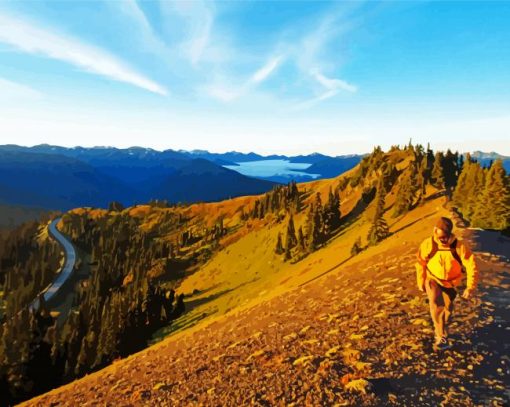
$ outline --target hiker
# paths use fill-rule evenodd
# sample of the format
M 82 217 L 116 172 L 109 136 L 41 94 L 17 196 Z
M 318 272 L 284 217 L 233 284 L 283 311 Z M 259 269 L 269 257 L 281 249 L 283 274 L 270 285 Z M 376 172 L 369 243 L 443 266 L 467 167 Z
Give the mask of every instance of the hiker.
M 431 315 L 435 331 L 434 350 L 443 350 L 450 347 L 447 337 L 447 324 L 453 310 L 453 302 L 457 294 L 455 287 L 459 285 L 462 279 L 462 268 L 465 268 L 467 276 L 467 286 L 461 297 L 465 299 L 471 298 L 476 287 L 478 278 L 478 270 L 474 256 L 468 247 L 462 242 L 458 240 L 452 232 L 453 223 L 449 218 L 441 217 L 435 225 L 432 236 L 423 241 L 418 252 L 418 261 L 416 265 L 418 289 L 422 292 L 426 292 L 428 297 Z

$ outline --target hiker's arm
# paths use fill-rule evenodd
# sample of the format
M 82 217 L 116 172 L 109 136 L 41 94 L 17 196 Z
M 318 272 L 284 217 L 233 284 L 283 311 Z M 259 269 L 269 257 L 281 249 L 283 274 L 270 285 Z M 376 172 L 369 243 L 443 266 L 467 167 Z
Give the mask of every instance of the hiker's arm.
M 474 256 L 470 249 L 463 243 L 461 246 L 460 254 L 462 262 L 466 270 L 467 278 L 467 285 L 466 289 L 470 290 L 474 290 L 476 288 L 478 281 L 479 273 L 476 261 Z
M 423 291 L 425 286 L 426 272 L 426 268 L 427 264 L 425 259 L 429 251 L 426 247 L 427 245 L 425 240 L 420 246 L 417 255 L 417 261 L 415 265 L 416 269 L 417 284 L 419 289 Z

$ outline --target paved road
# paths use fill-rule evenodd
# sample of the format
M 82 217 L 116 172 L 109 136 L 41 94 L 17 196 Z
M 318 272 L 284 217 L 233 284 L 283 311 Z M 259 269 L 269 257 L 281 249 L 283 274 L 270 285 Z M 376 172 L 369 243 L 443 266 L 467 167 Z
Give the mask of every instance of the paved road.
M 49 234 L 62 246 L 65 254 L 65 263 L 63 267 L 52 284 L 47 287 L 43 292 L 45 301 L 47 301 L 53 298 L 72 274 L 76 258 L 75 250 L 72 244 L 57 230 L 56 226 L 61 218 L 54 219 L 48 227 Z M 30 309 L 37 309 L 39 305 L 39 300 L 37 297 L 29 306 Z

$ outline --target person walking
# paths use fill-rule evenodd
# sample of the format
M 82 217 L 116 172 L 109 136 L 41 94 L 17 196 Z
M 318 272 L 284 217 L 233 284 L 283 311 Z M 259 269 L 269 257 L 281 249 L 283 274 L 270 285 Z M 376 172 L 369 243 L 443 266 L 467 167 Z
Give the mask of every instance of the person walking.
M 462 282 L 462 269 L 465 268 L 467 279 L 466 288 L 462 295 L 465 300 L 471 298 L 476 288 L 478 280 L 478 268 L 473 253 L 463 242 L 458 240 L 453 232 L 453 222 L 448 217 L 440 217 L 433 230 L 433 235 L 423 241 L 418 250 L 416 268 L 418 289 L 422 292 L 426 292 L 429 302 L 430 312 L 434 326 L 435 338 L 433 346 L 433 350 L 442 350 L 450 348 L 448 338 L 447 325 L 453 311 L 453 302 L 457 295 L 456 287 Z

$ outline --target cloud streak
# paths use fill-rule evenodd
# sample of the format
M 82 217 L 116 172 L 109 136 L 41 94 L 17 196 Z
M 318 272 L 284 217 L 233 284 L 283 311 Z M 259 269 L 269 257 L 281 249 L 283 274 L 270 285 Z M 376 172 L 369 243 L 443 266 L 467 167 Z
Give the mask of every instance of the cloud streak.
M 41 99 L 43 95 L 40 92 L 33 88 L 22 84 L 5 79 L 0 77 L 0 101 L 12 102 L 13 99 L 28 100 L 37 100 Z
M 277 68 L 283 60 L 283 56 L 278 56 L 271 59 L 262 67 L 254 73 L 250 80 L 251 82 L 256 83 L 260 83 L 266 80 Z
M 347 91 L 353 93 L 357 91 L 357 87 L 341 79 L 329 78 L 325 76 L 319 72 L 314 72 L 312 75 L 317 81 L 329 91 L 334 91 L 332 90 L 338 91 L 342 90 Z
M 357 87 L 347 82 L 340 79 L 333 78 L 329 78 L 317 71 L 315 71 L 310 73 L 314 79 L 322 85 L 325 89 L 322 93 L 317 96 L 303 102 L 299 103 L 292 108 L 292 110 L 303 110 L 311 107 L 323 101 L 331 98 L 335 96 L 342 91 L 346 91 L 352 93 L 357 92 Z
M 160 0 L 160 8 L 167 20 L 167 24 L 180 26 L 181 30 L 179 34 L 184 36 L 180 45 L 181 51 L 193 66 L 197 66 L 204 56 L 210 44 L 215 17 L 214 3 L 201 0 L 188 1 Z M 180 21 L 176 20 L 177 17 Z
M 28 54 L 39 55 L 71 64 L 78 67 L 87 72 L 99 75 L 117 81 L 127 83 L 160 95 L 166 95 L 167 91 L 164 87 L 132 69 L 128 65 L 102 49 L 89 45 L 75 39 L 56 34 L 48 30 L 11 16 L 0 14 L 0 41 Z
M 150 49 L 157 54 L 162 54 L 163 57 L 170 53 L 170 51 L 166 44 L 158 37 L 143 10 L 141 9 L 136 0 L 125 0 L 121 1 L 108 3 L 113 5 L 139 27 L 137 35 L 143 39 L 143 46 Z
M 269 59 L 261 68 L 260 68 L 251 75 L 243 84 L 236 88 L 229 86 L 215 84 L 207 87 L 206 90 L 209 95 L 214 98 L 223 102 L 230 102 L 246 94 L 255 87 L 268 79 L 278 68 L 284 59 L 283 54 Z
M 345 92 L 354 93 L 358 90 L 357 86 L 339 78 L 330 78 L 321 72 L 328 67 L 331 71 L 331 63 L 325 62 L 325 55 L 338 54 L 337 52 L 332 53 L 328 48 L 334 40 L 338 40 L 342 35 L 353 29 L 355 25 L 355 21 L 349 17 L 351 10 L 357 8 L 350 5 L 348 7 L 339 9 L 328 14 L 315 29 L 303 37 L 298 48 L 294 48 L 294 57 L 296 61 L 296 65 L 304 77 L 310 78 L 315 85 L 318 83 L 322 88 L 314 97 L 294 105 L 290 110 L 302 110 L 313 106 L 321 102 L 331 98 L 343 91 Z

